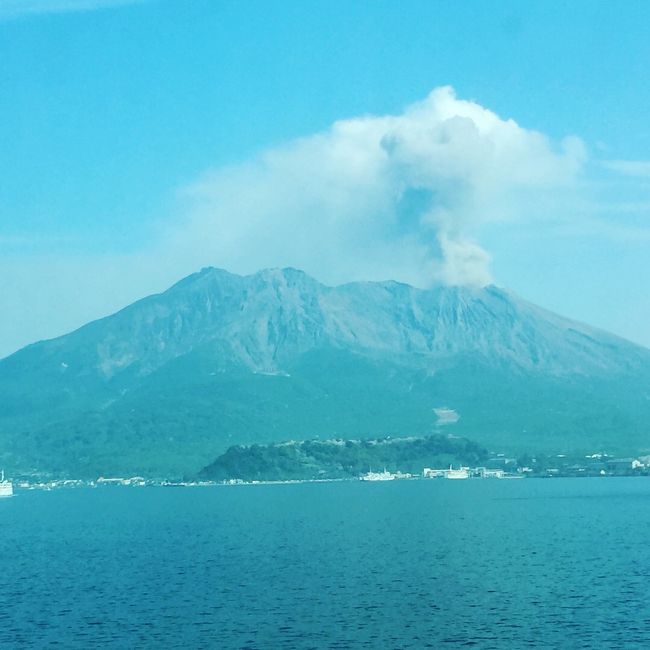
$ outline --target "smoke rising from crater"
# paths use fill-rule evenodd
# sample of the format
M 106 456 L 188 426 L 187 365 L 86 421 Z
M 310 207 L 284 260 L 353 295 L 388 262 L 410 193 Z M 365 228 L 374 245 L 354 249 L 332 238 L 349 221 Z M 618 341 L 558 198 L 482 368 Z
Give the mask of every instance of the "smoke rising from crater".
M 586 156 L 581 140 L 571 137 L 556 144 L 540 133 L 520 127 L 473 102 L 458 99 L 450 87 L 437 88 L 423 101 L 410 105 L 399 115 L 365 116 L 337 121 L 326 131 L 265 151 L 247 163 L 210 171 L 185 191 L 191 205 L 181 227 L 169 233 L 169 247 L 190 246 L 198 257 L 232 270 L 246 272 L 270 266 L 296 266 L 327 282 L 390 278 L 425 286 L 435 283 L 483 285 L 491 281 L 489 253 L 482 248 L 477 238 L 482 223 L 532 217 L 537 197 L 571 185 L 581 170 Z

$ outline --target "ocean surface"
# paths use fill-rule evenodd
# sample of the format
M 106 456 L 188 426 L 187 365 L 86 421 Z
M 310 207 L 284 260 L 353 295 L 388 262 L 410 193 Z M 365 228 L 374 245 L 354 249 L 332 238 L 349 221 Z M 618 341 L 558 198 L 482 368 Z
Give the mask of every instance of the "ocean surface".
M 363 482 L 194 488 L 102 488 L 19 493 L 14 498 L 0 500 L 0 648 L 119 648 L 266 648 L 429 648 L 452 647 L 501 648 L 650 648 L 650 478 L 589 479 L 430 481 L 367 483 Z

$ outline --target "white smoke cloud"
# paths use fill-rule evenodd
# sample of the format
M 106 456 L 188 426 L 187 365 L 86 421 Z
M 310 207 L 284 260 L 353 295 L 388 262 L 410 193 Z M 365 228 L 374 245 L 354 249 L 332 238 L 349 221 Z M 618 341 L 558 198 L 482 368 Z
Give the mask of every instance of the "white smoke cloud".
M 0 243 L 15 253 L 0 256 L 0 351 L 0 357 L 38 338 L 56 336 L 152 292 L 164 290 L 174 282 L 206 265 L 220 266 L 234 272 L 249 273 L 267 267 L 294 266 L 327 283 L 391 279 L 422 286 L 435 283 L 483 285 L 491 281 L 490 256 L 479 243 L 488 222 L 513 222 L 490 230 L 506 232 L 530 220 L 544 218 L 543 228 L 549 227 L 549 217 L 567 215 L 566 195 L 581 191 L 576 180 L 584 166 L 585 150 L 577 137 L 554 143 L 542 134 L 525 129 L 472 102 L 457 99 L 452 89 L 444 86 L 397 115 L 357 117 L 336 122 L 326 131 L 266 151 L 246 163 L 212 170 L 181 192 L 178 216 L 147 241 L 133 243 L 129 251 L 109 250 L 98 256 L 93 247 L 72 253 L 64 246 L 44 255 L 28 238 L 24 247 L 16 237 L 0 239 Z M 34 0 L 32 7 L 109 5 L 111 1 L 50 2 Z
M 247 272 L 268 266 L 296 266 L 329 283 L 358 279 L 395 279 L 423 286 L 436 282 L 483 285 L 490 281 L 490 255 L 475 242 L 479 226 L 494 220 L 534 217 L 541 196 L 571 185 L 582 168 L 586 155 L 581 140 L 572 137 L 555 144 L 542 134 L 523 128 L 474 103 L 457 99 L 450 86 L 435 89 L 426 99 L 410 106 L 400 115 L 358 117 L 335 122 L 329 130 L 264 152 L 248 163 L 211 171 L 186 191 L 192 206 L 180 230 L 174 228 L 168 237 L 170 254 L 182 244 L 193 249 L 196 257 L 235 271 Z

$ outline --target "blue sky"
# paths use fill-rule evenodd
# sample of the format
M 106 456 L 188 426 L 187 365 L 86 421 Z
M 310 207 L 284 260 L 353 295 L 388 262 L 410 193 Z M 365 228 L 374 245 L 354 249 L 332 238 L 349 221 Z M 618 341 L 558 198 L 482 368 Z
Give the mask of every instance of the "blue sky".
M 0 312 L 0 356 L 34 340 L 58 335 L 168 285 L 206 263 L 246 273 L 266 265 L 318 263 L 307 270 L 326 282 L 391 276 L 417 283 L 488 278 L 544 306 L 650 346 L 650 162 L 650 77 L 650 5 L 646 2 L 420 2 L 240 2 L 160 0 L 0 0 Z M 439 129 L 442 106 L 479 125 L 477 133 L 454 121 L 450 150 L 419 150 L 430 129 Z M 362 155 L 377 139 L 395 141 L 388 170 L 377 171 L 374 158 L 356 175 L 340 170 L 340 160 Z M 393 213 L 409 209 L 421 191 L 445 209 L 395 221 Z M 508 149 L 505 158 L 484 153 L 487 146 Z M 428 101 L 432 90 L 447 86 L 455 89 Z M 520 183 L 508 183 L 523 167 L 530 171 Z M 448 162 L 457 169 L 454 178 L 445 177 Z M 428 174 L 436 164 L 445 178 Z M 496 118 L 482 121 L 483 108 Z M 359 193 L 349 179 L 367 188 Z

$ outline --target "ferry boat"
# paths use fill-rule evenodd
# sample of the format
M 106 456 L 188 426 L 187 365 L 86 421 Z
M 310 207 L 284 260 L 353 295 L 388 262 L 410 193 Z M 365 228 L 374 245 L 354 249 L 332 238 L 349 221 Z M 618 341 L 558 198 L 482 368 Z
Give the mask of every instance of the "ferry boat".
M 384 472 L 374 472 L 370 471 L 366 474 L 361 476 L 359 480 L 366 481 L 384 481 L 393 480 L 397 477 L 384 469 Z
M 8 497 L 13 496 L 13 486 L 11 482 L 5 479 L 4 470 L 2 470 L 0 480 L 0 497 Z

